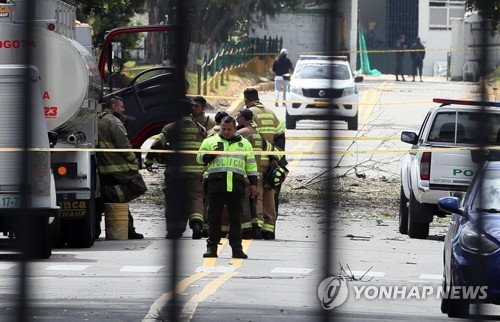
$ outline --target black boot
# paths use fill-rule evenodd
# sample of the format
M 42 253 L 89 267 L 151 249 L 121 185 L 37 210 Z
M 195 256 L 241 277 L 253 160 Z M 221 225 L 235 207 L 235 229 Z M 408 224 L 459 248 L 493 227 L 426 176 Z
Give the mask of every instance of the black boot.
M 252 226 L 253 232 L 252 230 L 253 235 L 253 239 L 261 239 L 263 238 L 261 230 L 258 224 L 253 224 Z
M 253 235 L 253 231 L 250 229 L 245 229 L 243 230 L 242 231 L 242 239 L 246 239 L 247 240 L 252 239 Z
M 213 247 L 214 246 L 207 246 L 207 250 L 203 255 L 204 258 L 216 258 L 218 257 L 217 252 L 217 246 Z
M 241 246 L 237 247 L 234 247 L 232 250 L 232 258 L 248 259 L 246 258 L 248 258 L 247 254 L 244 253 Z
M 137 233 L 134 228 L 134 230 L 129 231 L 128 234 L 128 239 L 144 239 L 144 238 L 143 234 Z
M 192 234 L 192 239 L 201 239 L 202 235 L 202 223 L 198 221 L 196 221 L 191 224 Z

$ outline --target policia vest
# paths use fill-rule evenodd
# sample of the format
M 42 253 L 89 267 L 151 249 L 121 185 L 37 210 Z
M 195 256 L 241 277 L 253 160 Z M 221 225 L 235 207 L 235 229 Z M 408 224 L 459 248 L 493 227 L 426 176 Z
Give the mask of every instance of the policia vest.
M 241 151 L 248 152 L 253 152 L 250 142 L 239 135 L 236 135 L 228 141 L 218 134 L 214 134 L 204 140 L 200 147 L 199 153 L 197 157 L 198 164 L 207 164 L 208 180 L 207 192 L 212 193 L 229 192 L 245 194 L 245 176 L 247 176 L 251 185 L 257 185 L 257 166 L 255 158 L 252 154 L 243 155 L 236 153 Z M 220 143 L 224 146 L 224 151 L 231 152 L 235 154 L 222 154 L 218 155 L 214 158 L 207 154 L 202 152 L 207 151 L 214 151 Z

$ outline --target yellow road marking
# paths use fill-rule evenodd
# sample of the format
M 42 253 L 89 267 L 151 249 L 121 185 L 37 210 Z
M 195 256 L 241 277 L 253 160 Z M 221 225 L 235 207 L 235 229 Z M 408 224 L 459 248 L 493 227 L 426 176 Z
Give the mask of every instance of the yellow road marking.
M 243 263 L 243 259 L 239 259 L 233 258 L 229 261 L 229 265 L 234 268 L 241 267 Z M 242 240 L 242 241 L 243 250 L 246 254 L 252 242 L 252 240 Z
M 233 272 L 229 273 L 225 273 L 221 275 L 209 283 L 198 293 L 193 296 L 184 306 L 180 317 L 180 321 L 187 321 L 191 320 L 198 305 L 200 303 L 207 299 L 211 295 L 215 294 L 218 288 L 231 278 L 239 273 Z
M 294 147 L 291 152 L 295 154 L 295 153 L 303 151 L 312 151 L 312 150 L 317 142 L 318 141 L 311 141 L 307 144 L 300 144 Z M 294 171 L 298 164 L 302 156 L 302 152 L 301 154 L 299 154 L 295 157 L 293 159 L 287 166 L 287 167 L 290 172 Z M 286 151 L 285 154 L 286 156 Z
M 167 292 L 169 293 L 164 293 L 151 305 L 149 310 L 144 320 L 143 321 L 151 320 L 152 321 L 157 321 L 158 315 L 166 304 L 171 300 L 172 296 L 172 292 Z M 177 294 L 185 292 L 188 286 L 194 282 L 204 277 L 210 273 L 206 272 L 203 272 L 201 273 L 197 273 L 182 280 L 178 282 L 175 288 L 177 293 Z

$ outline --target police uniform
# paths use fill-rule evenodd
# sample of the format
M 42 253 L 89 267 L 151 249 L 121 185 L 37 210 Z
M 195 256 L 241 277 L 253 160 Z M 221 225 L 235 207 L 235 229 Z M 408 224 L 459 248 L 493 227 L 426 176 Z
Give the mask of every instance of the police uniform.
M 167 202 L 167 208 L 174 189 L 178 189 L 179 182 L 174 181 L 180 178 L 173 175 L 174 169 L 179 171 L 188 193 L 186 200 L 188 204 L 182 206 L 188 211 L 181 215 L 166 209 L 167 238 L 179 238 L 185 230 L 188 220 L 190 226 L 193 230 L 193 239 L 197 239 L 201 238 L 201 228 L 203 224 L 203 178 L 204 166 L 197 163 L 195 154 L 180 154 L 178 162 L 178 168 L 175 168 L 173 164 L 169 164 L 169 154 L 152 153 L 151 152 L 146 155 L 145 165 L 151 165 L 155 159 L 161 158 L 160 163 L 166 163 L 165 178 L 166 186 L 165 191 L 165 195 Z M 165 125 L 152 146 L 154 149 L 177 150 L 181 151 L 186 150 L 197 151 L 207 134 L 205 128 L 189 116 L 185 116 L 179 121 Z M 173 143 L 173 137 L 177 126 L 180 131 L 179 141 Z M 199 223 L 199 232 L 197 226 Z
M 193 116 L 193 120 L 197 122 L 203 126 L 207 131 L 207 132 L 213 129 L 216 124 L 215 121 L 205 114 L 205 112 L 203 112 L 195 116 Z
M 234 135 L 232 139 L 227 140 L 218 134 L 214 134 L 204 140 L 200 147 L 197 157 L 198 164 L 207 164 L 208 177 L 207 192 L 209 196 L 208 217 L 209 224 L 208 228 L 207 253 L 216 254 L 217 246 L 220 240 L 222 211 L 225 205 L 227 205 L 230 223 L 229 234 L 229 243 L 233 250 L 233 258 L 237 254 L 242 253 L 241 239 L 242 241 L 241 227 L 243 203 L 245 195 L 245 176 L 247 176 L 251 185 L 257 185 L 257 166 L 255 158 L 252 154 L 244 155 L 238 155 L 237 152 L 253 151 L 249 141 L 239 135 Z M 235 154 L 222 154 L 218 155 L 203 153 L 206 151 L 215 151 L 219 145 L 223 145 L 223 151 L 235 152 Z

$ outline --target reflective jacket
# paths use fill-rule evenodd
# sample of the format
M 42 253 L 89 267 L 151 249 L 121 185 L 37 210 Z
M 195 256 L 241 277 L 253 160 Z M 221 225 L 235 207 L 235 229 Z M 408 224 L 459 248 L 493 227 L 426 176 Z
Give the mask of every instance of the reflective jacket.
M 242 155 L 238 155 L 237 152 L 242 151 L 253 151 L 250 142 L 238 134 L 229 140 L 225 139 L 217 134 L 215 134 L 205 139 L 201 145 L 197 158 L 198 164 L 207 164 L 208 180 L 207 193 L 222 192 L 231 192 L 243 194 L 245 191 L 245 176 L 247 176 L 251 185 L 257 185 L 257 175 L 258 171 L 255 159 L 252 154 Z M 205 151 L 214 151 L 220 143 L 221 141 L 225 151 L 234 152 L 236 154 L 222 154 L 218 155 L 203 153 Z
M 113 110 L 107 109 L 98 115 L 98 148 L 105 149 L 131 149 L 131 145 L 124 125 L 120 119 L 113 115 Z M 98 152 L 97 154 L 98 170 L 100 175 L 108 175 L 124 173 L 136 173 L 140 170 L 136 161 L 136 155 L 132 152 Z
M 185 116 L 179 121 L 170 123 L 164 126 L 161 132 L 151 146 L 152 149 L 187 151 L 198 151 L 202 142 L 206 138 L 207 133 L 204 127 L 189 116 Z M 196 154 L 192 153 L 181 153 L 179 161 L 179 170 L 184 173 L 189 173 L 202 174 L 204 170 L 204 166 L 197 163 L 196 158 Z M 160 160 L 160 163 L 167 163 L 166 173 L 170 172 L 173 168 L 171 164 L 169 166 L 169 154 L 165 154 L 150 152 L 146 156 L 145 165 L 152 164 L 154 159 Z M 180 136 L 177 142 L 173 140 L 174 133 L 176 125 L 180 127 Z
M 271 109 L 267 108 L 261 103 L 257 101 L 252 103 L 248 108 L 253 112 L 253 119 L 257 125 L 257 129 L 264 139 L 276 146 L 280 149 L 284 151 L 284 140 L 285 130 L 280 121 L 275 114 Z M 281 137 L 283 138 L 283 144 L 278 143 Z
M 242 127 L 238 129 L 237 134 L 239 134 L 250 142 L 252 146 L 254 151 L 260 152 L 265 151 L 274 151 L 274 147 L 269 142 L 264 139 L 257 129 L 257 124 L 253 121 L 246 121 Z M 270 157 L 272 158 L 279 159 L 277 156 L 271 155 L 254 155 L 258 166 L 258 169 L 269 166 Z

